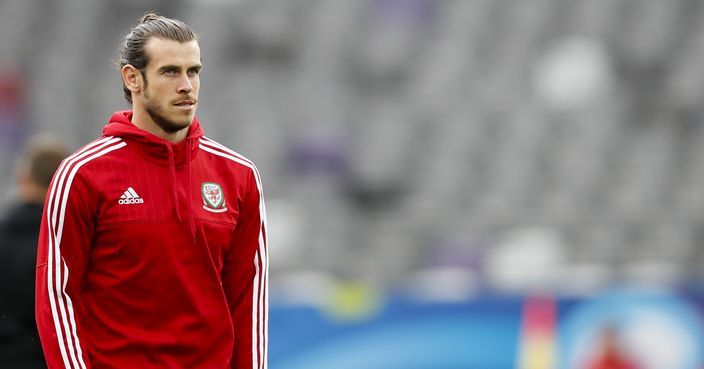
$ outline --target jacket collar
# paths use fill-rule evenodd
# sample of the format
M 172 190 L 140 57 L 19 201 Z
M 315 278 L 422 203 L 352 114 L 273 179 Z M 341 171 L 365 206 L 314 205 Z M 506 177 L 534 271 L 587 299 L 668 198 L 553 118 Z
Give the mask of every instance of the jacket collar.
M 136 152 L 147 160 L 154 163 L 167 166 L 172 164 L 170 158 L 169 149 L 170 147 L 173 154 L 173 165 L 179 167 L 185 165 L 188 157 L 192 159 L 196 156 L 198 149 L 198 139 L 204 135 L 204 133 L 198 121 L 195 117 L 189 128 L 187 138 L 183 141 L 177 144 L 171 142 L 139 128 L 131 122 L 132 114 L 131 110 L 115 112 L 110 119 L 109 123 L 103 128 L 103 136 L 113 136 L 122 138 L 127 141 Z M 191 155 L 187 155 L 186 151 L 190 146 Z

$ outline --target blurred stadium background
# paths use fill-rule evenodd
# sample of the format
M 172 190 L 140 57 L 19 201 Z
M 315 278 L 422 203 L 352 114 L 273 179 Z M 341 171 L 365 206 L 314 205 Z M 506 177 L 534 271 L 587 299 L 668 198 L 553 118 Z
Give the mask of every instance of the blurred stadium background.
M 198 115 L 208 135 L 256 161 L 264 180 L 271 233 L 271 368 L 440 369 L 493 368 L 581 368 L 597 351 L 600 326 L 618 327 L 624 350 L 643 369 L 700 369 L 704 367 L 704 77 L 704 2 L 697 0 L 204 0 L 178 1 L 0 0 L 0 207 L 11 201 L 13 160 L 24 141 L 35 133 L 52 133 L 73 147 L 96 138 L 112 111 L 126 109 L 114 60 L 122 34 L 148 9 L 186 21 L 200 33 L 204 66 Z

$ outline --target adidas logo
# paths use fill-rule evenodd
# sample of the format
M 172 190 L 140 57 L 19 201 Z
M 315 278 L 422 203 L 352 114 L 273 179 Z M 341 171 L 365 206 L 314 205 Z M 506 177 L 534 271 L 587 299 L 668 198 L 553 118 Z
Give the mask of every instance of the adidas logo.
M 129 204 L 140 204 L 144 203 L 144 200 L 136 193 L 132 187 L 129 187 L 123 194 L 118 201 L 118 204 L 122 205 Z

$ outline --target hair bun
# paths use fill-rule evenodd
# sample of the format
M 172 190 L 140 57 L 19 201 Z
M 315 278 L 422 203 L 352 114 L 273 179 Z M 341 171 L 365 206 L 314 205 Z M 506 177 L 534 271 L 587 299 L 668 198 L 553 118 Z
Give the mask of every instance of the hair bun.
M 140 20 L 140 24 L 143 24 L 149 21 L 157 20 L 162 17 L 157 14 L 152 12 L 149 12 L 142 16 Z

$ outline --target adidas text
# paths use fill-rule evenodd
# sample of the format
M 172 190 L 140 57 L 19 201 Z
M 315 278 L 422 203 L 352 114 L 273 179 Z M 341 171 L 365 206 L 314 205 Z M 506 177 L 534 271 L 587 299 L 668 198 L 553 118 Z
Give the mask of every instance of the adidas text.
M 127 204 L 140 204 L 144 203 L 144 199 L 140 198 L 134 198 L 124 199 L 122 198 L 118 200 L 118 204 L 124 205 Z

